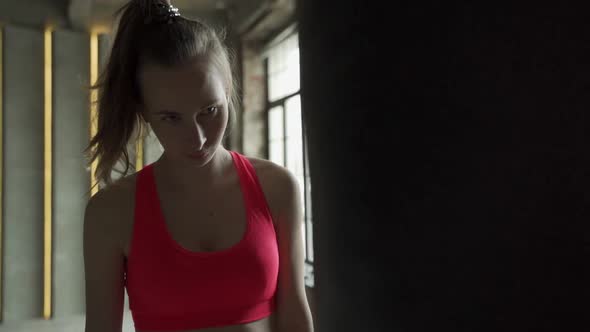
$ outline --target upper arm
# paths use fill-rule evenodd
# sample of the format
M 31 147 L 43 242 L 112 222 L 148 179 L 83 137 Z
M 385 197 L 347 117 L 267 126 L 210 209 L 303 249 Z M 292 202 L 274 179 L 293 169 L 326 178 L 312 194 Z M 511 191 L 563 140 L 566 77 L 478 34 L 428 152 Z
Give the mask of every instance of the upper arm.
M 278 326 L 278 332 L 313 332 L 313 326 L 310 308 L 306 297 L 304 277 L 305 273 L 305 250 L 302 234 L 303 215 L 300 189 L 296 178 L 287 170 L 283 168 L 278 168 L 273 171 L 274 175 L 271 181 L 276 191 L 272 193 L 272 207 L 279 248 L 280 263 L 279 267 L 277 320 Z
M 110 211 L 111 206 L 99 194 L 91 199 L 86 207 L 84 219 L 83 248 L 85 284 L 86 317 L 85 332 L 119 332 L 122 328 L 124 297 L 124 256 L 121 247 L 116 239 L 118 238 L 113 217 Z

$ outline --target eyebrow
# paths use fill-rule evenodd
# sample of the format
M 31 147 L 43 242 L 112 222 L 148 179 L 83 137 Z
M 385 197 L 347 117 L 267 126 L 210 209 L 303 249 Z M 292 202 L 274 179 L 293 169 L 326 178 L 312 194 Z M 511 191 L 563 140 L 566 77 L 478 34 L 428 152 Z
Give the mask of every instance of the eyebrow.
M 178 112 L 167 110 L 162 110 L 154 112 L 156 114 L 161 114 L 165 115 L 172 114 L 178 114 Z

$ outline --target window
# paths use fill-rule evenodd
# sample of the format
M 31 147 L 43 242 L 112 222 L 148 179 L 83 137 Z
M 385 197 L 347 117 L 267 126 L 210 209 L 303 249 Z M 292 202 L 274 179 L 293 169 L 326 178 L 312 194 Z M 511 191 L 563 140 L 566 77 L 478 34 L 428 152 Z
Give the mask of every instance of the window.
M 307 161 L 305 131 L 302 119 L 299 77 L 299 52 L 298 37 L 296 33 L 291 34 L 270 48 L 267 54 L 266 61 L 267 103 L 268 155 L 270 160 L 289 169 L 297 178 L 301 192 L 302 208 L 304 212 L 304 219 L 301 226 L 306 255 L 306 285 L 312 287 L 314 283 L 313 270 L 313 241 L 311 207 L 311 188 Z

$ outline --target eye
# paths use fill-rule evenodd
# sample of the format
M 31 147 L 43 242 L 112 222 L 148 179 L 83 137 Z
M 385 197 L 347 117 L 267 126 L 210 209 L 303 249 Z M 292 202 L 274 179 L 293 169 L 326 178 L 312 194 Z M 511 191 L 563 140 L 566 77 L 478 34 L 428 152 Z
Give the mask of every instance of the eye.
M 202 112 L 202 115 L 212 115 L 218 112 L 218 107 L 216 106 L 211 106 L 207 108 Z
M 169 114 L 161 117 L 161 120 L 167 122 L 176 122 L 180 120 L 180 117 L 176 116 L 178 115 Z

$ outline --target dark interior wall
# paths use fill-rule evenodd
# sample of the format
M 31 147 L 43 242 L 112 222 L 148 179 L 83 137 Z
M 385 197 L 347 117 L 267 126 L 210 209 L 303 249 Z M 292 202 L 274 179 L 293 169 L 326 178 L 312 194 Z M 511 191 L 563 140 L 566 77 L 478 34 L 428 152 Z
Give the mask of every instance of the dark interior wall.
M 380 2 L 300 0 L 298 5 L 301 64 L 302 107 L 309 140 L 310 171 L 313 189 L 318 331 L 563 331 L 582 310 L 574 302 L 584 288 L 574 281 L 583 275 L 578 243 L 588 204 L 587 116 L 590 79 L 589 14 L 581 8 L 563 6 L 511 8 L 450 7 L 448 3 L 387 7 Z
M 67 8 L 69 0 L 21 0 L 17 1 L 11 0 L 0 0 L 0 23 L 41 28 L 49 24 L 59 27 L 67 25 Z

